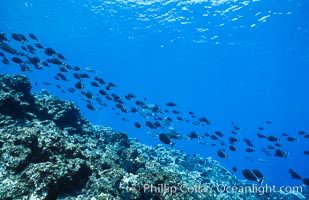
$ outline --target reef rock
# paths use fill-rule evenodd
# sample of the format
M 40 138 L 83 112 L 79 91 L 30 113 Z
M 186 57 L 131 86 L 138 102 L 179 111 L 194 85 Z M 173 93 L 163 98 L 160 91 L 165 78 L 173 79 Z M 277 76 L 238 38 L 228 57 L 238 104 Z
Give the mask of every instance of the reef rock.
M 31 94 L 31 86 L 29 80 L 24 76 L 18 76 L 0 75 L 0 199 L 66 199 L 153 199 L 302 199 L 309 198 L 303 193 L 288 193 L 272 192 L 261 195 L 261 192 L 244 192 L 240 189 L 252 186 L 236 179 L 232 174 L 221 166 L 214 159 L 195 156 L 189 156 L 182 152 L 159 145 L 156 149 L 142 144 L 133 139 L 129 139 L 125 133 L 116 132 L 107 127 L 92 125 L 80 115 L 79 109 L 72 102 L 64 101 L 50 95 L 46 92 Z M 232 192 L 231 187 L 235 187 L 237 191 Z

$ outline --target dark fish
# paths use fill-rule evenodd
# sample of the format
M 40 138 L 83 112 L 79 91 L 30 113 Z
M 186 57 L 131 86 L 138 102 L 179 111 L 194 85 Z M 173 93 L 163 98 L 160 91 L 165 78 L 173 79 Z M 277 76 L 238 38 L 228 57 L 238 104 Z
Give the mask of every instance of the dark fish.
M 264 128 L 262 127 L 258 127 L 258 130 L 264 130 Z
M 261 179 L 265 179 L 264 175 L 257 169 L 253 169 L 252 171 L 257 177 Z
M 66 60 L 66 59 L 62 54 L 58 53 L 56 54 L 59 59 Z
M 73 77 L 79 80 L 81 79 L 80 75 L 77 73 L 73 73 Z
M 111 87 L 116 87 L 116 84 L 112 82 L 110 82 L 107 84 Z
M 254 145 L 252 141 L 248 142 L 246 142 L 246 145 L 250 147 L 254 147 Z
M 108 100 L 112 100 L 112 98 L 108 95 L 107 95 L 104 97 Z
M 173 121 L 171 117 L 167 116 L 169 117 L 164 118 L 170 122 L 172 122 Z
M 1 32 L 0 33 L 0 43 L 3 41 L 8 41 L 7 37 L 6 39 L 5 33 Z
M 159 138 L 161 142 L 165 144 L 169 144 L 173 147 L 175 143 L 171 142 L 169 138 L 166 134 L 162 133 L 163 134 L 159 134 Z
M 135 98 L 137 96 L 133 95 L 135 94 L 129 93 L 127 96 L 131 98 Z
M 50 48 L 45 48 L 44 53 L 49 56 L 51 56 L 57 53 L 56 52 L 54 49 Z
M 85 93 L 85 96 L 90 99 L 94 97 L 93 96 L 91 92 L 89 91 Z
M 59 67 L 59 70 L 62 72 L 68 72 L 67 69 L 63 67 Z
M 238 135 L 238 132 L 232 130 L 231 133 L 235 135 Z
M 95 87 L 99 87 L 99 84 L 97 82 L 93 81 L 92 80 L 91 85 Z
M 263 134 L 258 132 L 257 135 L 257 137 L 261 138 L 265 138 L 267 137 Z
M 285 137 L 289 135 L 286 133 L 282 133 L 282 137 L 283 136 Z
M 306 134 L 306 132 L 301 130 L 302 131 L 298 131 L 299 136 L 300 135 L 302 135 Z
M 200 138 L 199 137 L 199 135 L 194 131 L 193 131 L 189 133 L 188 136 L 190 139 Z
M 129 113 L 128 112 L 125 108 L 121 108 L 121 111 L 125 113 Z
M 23 42 L 24 42 L 29 40 L 22 34 L 17 34 L 22 38 Z
M 90 76 L 86 73 L 81 73 L 79 74 L 80 78 L 90 78 Z
M 135 113 L 139 110 L 137 108 L 133 107 L 131 107 L 131 113 Z
M 102 95 L 107 95 L 107 92 L 102 89 L 98 91 L 100 92 L 99 93 Z
M 40 59 L 37 57 L 31 57 L 27 56 L 28 59 L 31 64 L 35 66 L 39 66 L 40 62 Z
M 132 99 L 130 97 L 126 95 L 125 98 L 125 99 L 130 100 Z
M 218 140 L 218 137 L 215 135 L 211 135 L 210 138 L 214 140 Z
M 228 158 L 228 156 L 225 152 L 224 150 L 219 150 L 218 152 L 217 150 L 217 155 L 222 158 Z
M 198 121 L 193 121 L 192 124 L 196 126 L 199 126 L 200 124 L 200 122 Z
M 237 150 L 235 146 L 231 145 L 230 144 L 229 148 L 231 151 L 236 152 Z
M 28 65 L 21 63 L 23 64 L 19 64 L 20 68 L 20 69 L 22 72 L 31 71 L 29 67 L 30 66 L 26 66 Z
M 192 111 L 187 112 L 191 115 L 194 115 L 194 112 Z
M 44 49 L 44 45 L 43 47 L 40 43 L 35 43 L 35 46 L 40 49 Z
M 75 83 L 75 88 L 79 89 L 83 89 L 84 87 L 84 86 L 81 81 L 77 81 L 79 82 Z
M 68 81 L 65 75 L 59 72 L 58 74 L 57 72 L 57 76 L 61 78 L 61 80 L 66 81 Z
M 272 122 L 270 121 L 265 121 L 266 124 L 272 124 Z
M 6 57 L 5 56 L 3 52 L 0 52 L 0 56 L 2 57 Z
M 76 71 L 81 71 L 81 68 L 77 66 L 76 66 L 72 68 Z
M 173 102 L 167 102 L 166 105 L 167 106 L 173 107 L 177 105 Z
M 156 128 L 161 127 L 163 126 L 157 121 L 155 121 L 154 124 Z
M 111 94 L 111 95 L 114 99 L 114 101 L 120 100 L 121 98 L 121 97 L 114 93 Z
M 35 49 L 32 45 L 28 44 L 27 47 L 30 51 L 35 52 Z
M 138 122 L 136 122 L 134 123 L 135 127 L 140 128 L 142 127 L 140 123 Z
M 179 121 L 183 121 L 183 118 L 179 116 L 178 115 L 176 119 Z
M 152 129 L 155 129 L 156 128 L 154 124 L 152 122 L 148 121 L 146 121 L 145 124 L 146 126 Z
M 277 147 L 281 147 L 282 145 L 279 143 L 275 143 L 276 148 Z
M 119 103 L 118 103 L 115 105 L 117 109 L 118 107 L 120 109 L 125 107 L 121 104 Z
M 202 117 L 198 119 L 200 122 L 205 122 L 206 124 L 210 124 L 210 122 L 207 118 L 203 117 Z
M 136 102 L 135 100 L 135 104 L 138 106 L 141 106 L 146 104 L 142 101 L 137 100 Z
M 99 77 L 98 77 L 93 78 L 101 84 L 101 85 L 106 84 L 104 80 L 103 79 Z
M 205 131 L 204 136 L 209 137 L 210 135 L 210 134 L 206 132 Z
M 67 92 L 74 93 L 76 90 L 74 88 L 71 87 L 67 89 L 69 91 Z
M 217 136 L 222 137 L 225 135 L 223 133 L 219 131 L 216 131 L 214 132 Z
M 236 130 L 240 130 L 240 127 L 235 125 L 232 127 Z
M 95 111 L 95 109 L 93 105 L 91 104 L 87 104 L 87 108 L 90 110 Z
M 23 38 L 18 34 L 16 33 L 12 33 L 11 36 L 13 39 L 19 42 L 24 42 Z
M 49 66 L 47 62 L 43 61 L 42 64 L 47 67 L 48 66 Z
M 233 172 L 237 172 L 238 168 L 237 170 L 237 167 L 233 166 L 235 167 L 232 168 Z
M 38 40 L 36 36 L 32 33 L 29 33 L 29 37 L 34 40 Z
M 244 169 L 243 171 L 242 169 L 242 173 L 245 178 L 252 181 L 257 181 L 260 185 L 262 184 L 264 180 L 263 179 L 259 179 L 252 171 L 248 169 Z
M 65 66 L 67 69 L 72 70 L 73 69 L 71 65 L 66 64 Z
M 42 84 L 47 85 L 51 85 L 51 83 L 49 82 L 43 81 Z
M 292 169 L 289 169 L 289 173 L 291 174 L 292 178 L 296 179 L 300 179 L 301 181 L 302 178 L 299 174 Z
M 229 141 L 233 143 L 236 142 L 241 141 L 237 138 L 233 137 L 229 137 Z
M 19 64 L 24 63 L 24 61 L 18 57 L 12 57 L 11 60 L 16 63 Z
M 1 61 L 3 64 L 9 64 L 10 63 L 8 59 L 4 57 L 3 58 Z
M 28 50 L 25 46 L 21 46 L 21 49 L 28 52 Z
M 286 159 L 287 155 L 288 157 L 288 152 L 286 152 L 280 149 L 276 149 L 274 156 L 278 157 L 282 157 Z
M 6 52 L 12 54 L 16 54 L 17 52 L 17 50 L 16 50 L 7 44 L 5 43 L 0 43 L 0 49 L 1 49 Z
M 273 136 L 269 136 L 265 138 L 268 138 L 266 139 L 272 142 L 276 142 L 279 141 L 279 138 Z
M 246 148 L 245 151 L 249 153 L 255 152 L 254 151 L 254 149 L 252 148 Z
M 172 113 L 176 114 L 180 114 L 182 113 L 176 110 L 173 110 Z
M 48 61 L 46 62 L 51 63 L 57 65 L 61 65 L 65 64 L 62 62 L 57 58 L 51 58 L 46 60 Z
M 291 142 L 296 141 L 296 138 L 289 136 L 290 137 L 286 137 L 286 140 Z
M 272 150 L 276 148 L 275 147 L 271 145 L 268 145 L 267 148 Z
M 307 135 L 304 135 L 304 138 L 309 139 L 309 134 L 305 134 Z

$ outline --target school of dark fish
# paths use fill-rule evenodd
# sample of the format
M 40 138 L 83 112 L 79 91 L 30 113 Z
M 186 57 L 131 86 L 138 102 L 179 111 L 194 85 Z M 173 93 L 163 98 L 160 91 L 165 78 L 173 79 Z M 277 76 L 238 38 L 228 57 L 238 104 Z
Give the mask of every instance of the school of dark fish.
M 268 120 L 259 126 L 256 131 L 256 137 L 248 138 L 240 138 L 241 127 L 232 121 L 230 132 L 224 133 L 218 130 L 211 132 L 199 133 L 193 130 L 186 134 L 174 128 L 173 124 L 180 123 L 188 123 L 194 126 L 205 127 L 213 124 L 206 116 L 197 116 L 193 111 L 185 112 L 179 111 L 177 103 L 170 101 L 161 106 L 148 103 L 146 98 L 139 99 L 134 93 L 130 93 L 122 95 L 116 93 L 117 84 L 113 82 L 108 82 L 102 77 L 98 77 L 96 71 L 89 68 L 84 68 L 80 66 L 73 66 L 68 63 L 64 55 L 58 52 L 51 47 L 47 47 L 41 44 L 37 36 L 32 33 L 26 34 L 14 33 L 8 34 L 0 31 L 0 57 L 2 65 L 16 65 L 22 73 L 30 73 L 36 70 L 43 70 L 50 67 L 57 68 L 58 72 L 54 75 L 55 82 L 42 81 L 40 84 L 48 86 L 53 85 L 57 87 L 62 93 L 77 94 L 84 103 L 86 108 L 93 112 L 108 106 L 108 101 L 113 105 L 111 109 L 115 111 L 117 115 L 128 113 L 137 114 L 141 115 L 144 121 L 138 121 L 132 122 L 125 117 L 120 118 L 138 129 L 145 129 L 152 134 L 149 135 L 156 137 L 163 143 L 172 147 L 176 144 L 175 140 L 198 140 L 199 143 L 206 146 L 217 147 L 217 157 L 228 160 L 229 154 L 239 153 L 239 143 L 244 143 L 246 147 L 241 150 L 248 154 L 245 158 L 252 160 L 250 155 L 260 150 L 265 156 L 272 156 L 288 160 L 289 152 L 285 151 L 284 145 L 302 140 L 308 139 L 309 135 L 308 131 L 301 130 L 293 134 L 283 133 L 276 135 L 266 134 L 268 126 L 271 126 L 272 122 Z M 262 173 L 257 169 L 243 169 L 242 173 L 245 178 L 251 181 L 256 181 L 262 185 L 265 178 Z M 308 185 L 309 179 L 301 177 L 292 168 L 288 171 L 293 178 L 301 180 L 304 184 Z M 265 146 L 263 147 L 255 145 L 255 140 L 264 140 Z M 65 82 L 70 86 L 66 88 L 56 82 Z M 303 149 L 303 154 L 309 157 L 309 149 Z M 231 171 L 237 172 L 238 168 L 234 166 Z

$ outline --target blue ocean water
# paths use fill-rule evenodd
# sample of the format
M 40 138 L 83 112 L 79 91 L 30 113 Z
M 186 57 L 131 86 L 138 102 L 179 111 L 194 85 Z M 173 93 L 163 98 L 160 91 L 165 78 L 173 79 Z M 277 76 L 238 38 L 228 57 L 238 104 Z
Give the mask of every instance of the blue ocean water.
M 225 145 L 206 137 L 190 140 L 174 140 L 176 149 L 180 149 L 188 153 L 214 157 L 229 169 L 235 166 L 239 169 L 235 174 L 242 180 L 241 170 L 247 168 L 259 168 L 266 177 L 265 183 L 279 185 L 302 185 L 301 181 L 292 179 L 288 171 L 291 167 L 304 177 L 309 177 L 309 156 L 303 153 L 309 146 L 308 138 L 298 134 L 299 130 L 309 131 L 309 78 L 309 62 L 308 3 L 304 0 L 237 0 L 147 1 L 123 1 L 119 0 L 111 1 L 94 0 L 66 1 L 56 0 L 47 2 L 34 0 L 12 2 L 7 0 L 2 0 L 0 4 L 0 31 L 7 33 L 34 33 L 42 44 L 53 48 L 62 53 L 70 64 L 94 70 L 105 80 L 116 83 L 115 93 L 125 95 L 131 92 L 141 99 L 145 98 L 147 103 L 166 107 L 165 103 L 171 101 L 177 103 L 176 110 L 180 111 L 183 118 L 190 119 L 190 123 L 175 122 L 164 128 L 154 131 L 145 127 L 138 129 L 133 125 L 137 120 L 142 124 L 146 119 L 139 114 L 124 113 L 116 114 L 112 104 L 95 111 L 88 110 L 79 94 L 63 93 L 54 86 L 58 84 L 67 89 L 74 84 L 73 80 L 58 82 L 52 77 L 58 71 L 57 67 L 25 73 L 33 83 L 45 81 L 55 83 L 50 86 L 39 84 L 33 87 L 33 92 L 45 89 L 62 98 L 75 101 L 80 108 L 83 115 L 93 123 L 111 126 L 114 130 L 126 132 L 131 137 L 136 137 L 143 143 L 154 146 L 161 143 L 155 135 L 173 129 L 184 136 L 195 130 L 201 137 L 206 132 L 211 134 L 218 129 L 226 135 L 222 140 Z M 273 156 L 266 156 L 261 150 L 274 143 L 255 137 L 259 127 L 264 127 L 263 134 L 279 137 L 282 149 L 290 153 L 286 159 Z M 239 135 L 234 136 L 242 140 L 236 145 L 238 152 L 228 151 L 228 137 L 232 136 L 232 122 L 240 127 Z M 208 118 L 212 124 L 204 126 L 191 124 L 198 119 L 189 118 L 189 111 Z M 0 73 L 22 73 L 13 65 L 1 65 Z M 247 153 L 243 137 L 253 140 L 255 152 Z M 281 135 L 282 131 L 297 138 L 297 142 L 289 142 Z M 229 157 L 225 159 L 219 158 L 216 152 L 220 149 L 225 149 Z M 266 124 L 265 120 L 270 120 L 273 124 Z M 176 116 L 170 113 L 165 116 Z M 122 121 L 123 116 L 128 121 Z

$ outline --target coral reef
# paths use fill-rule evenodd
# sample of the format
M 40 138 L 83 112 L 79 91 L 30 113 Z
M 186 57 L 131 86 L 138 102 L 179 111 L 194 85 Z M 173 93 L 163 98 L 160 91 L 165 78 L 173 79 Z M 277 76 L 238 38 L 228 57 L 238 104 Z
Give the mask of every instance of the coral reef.
M 308 187 L 303 186 L 305 190 L 301 193 L 265 192 L 242 192 L 241 188 L 252 186 L 248 183 L 238 180 L 215 160 L 198 156 L 189 156 L 180 151 L 159 145 L 155 148 L 144 145 L 133 139 L 129 139 L 125 133 L 116 132 L 107 127 L 92 125 L 80 115 L 79 109 L 71 102 L 61 100 L 49 94 L 45 91 L 37 94 L 30 94 L 31 86 L 29 80 L 24 76 L 0 75 L 0 199 L 67 199 L 163 199 L 303 199 L 308 198 Z M 232 191 L 231 187 L 235 187 L 237 191 Z

